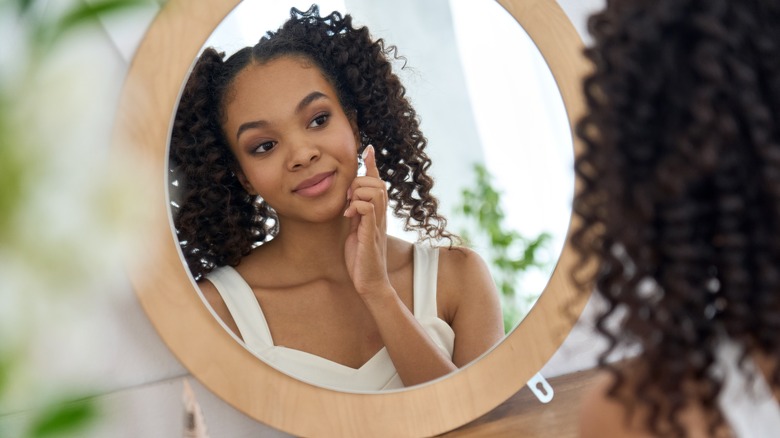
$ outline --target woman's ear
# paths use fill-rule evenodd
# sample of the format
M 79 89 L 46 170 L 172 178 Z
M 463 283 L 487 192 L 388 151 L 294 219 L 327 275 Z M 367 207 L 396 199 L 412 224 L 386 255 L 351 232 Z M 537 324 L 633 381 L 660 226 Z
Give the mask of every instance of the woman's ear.
M 253 196 L 257 196 L 258 194 L 252 187 L 250 183 L 246 177 L 244 173 L 240 168 L 233 169 L 233 171 L 238 180 L 244 189 L 247 193 Z

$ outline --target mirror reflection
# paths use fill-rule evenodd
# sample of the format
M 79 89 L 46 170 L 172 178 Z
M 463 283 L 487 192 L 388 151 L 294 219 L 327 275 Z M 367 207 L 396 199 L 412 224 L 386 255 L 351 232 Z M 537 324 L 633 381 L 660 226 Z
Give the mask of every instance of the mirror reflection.
M 475 13 L 465 1 L 410 2 L 381 6 L 366 2 L 320 3 L 320 12 L 306 7 L 254 49 L 243 49 L 290 17 L 290 4 L 243 2 L 223 23 L 207 43 L 183 91 L 172 132 L 170 181 L 174 221 L 184 257 L 206 300 L 227 328 L 261 359 L 291 375 L 318 385 L 352 391 L 395 389 L 430 381 L 464 366 L 484 353 L 521 320 L 545 285 L 561 247 L 569 217 L 571 150 L 565 114 L 550 73 L 514 19 L 492 2 L 482 2 L 484 14 Z

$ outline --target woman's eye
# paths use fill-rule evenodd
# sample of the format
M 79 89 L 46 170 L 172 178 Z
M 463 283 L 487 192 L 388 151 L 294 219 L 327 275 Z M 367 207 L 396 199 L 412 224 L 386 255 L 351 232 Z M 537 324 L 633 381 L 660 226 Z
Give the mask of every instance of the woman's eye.
M 258 144 L 253 150 L 253 153 L 257 154 L 261 154 L 266 153 L 273 149 L 275 147 L 276 143 L 272 141 L 269 141 Z
M 330 116 L 328 113 L 324 113 L 317 116 L 313 119 L 309 125 L 310 128 L 313 128 L 321 126 L 325 124 L 328 120 Z

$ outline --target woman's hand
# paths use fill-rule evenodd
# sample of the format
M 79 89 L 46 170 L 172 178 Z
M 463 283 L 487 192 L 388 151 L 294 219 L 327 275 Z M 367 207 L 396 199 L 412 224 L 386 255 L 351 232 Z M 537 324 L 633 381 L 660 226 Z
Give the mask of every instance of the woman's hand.
M 348 191 L 349 204 L 343 216 L 350 218 L 350 232 L 345 243 L 345 260 L 350 277 L 357 291 L 363 296 L 388 290 L 390 283 L 387 273 L 386 250 L 387 237 L 386 232 L 387 190 L 384 182 L 379 177 L 373 146 L 369 145 L 363 152 L 367 175 L 355 178 Z
M 396 292 L 389 280 L 387 269 L 387 250 L 386 217 L 388 197 L 385 183 L 379 177 L 374 148 L 368 145 L 363 155 L 366 165 L 366 176 L 358 177 L 353 181 L 348 192 L 349 204 L 344 214 L 351 220 L 350 231 L 345 244 L 346 265 L 353 284 L 373 318 L 383 343 L 404 385 L 408 386 L 426 382 L 445 375 L 457 369 L 447 352 L 438 347 Z

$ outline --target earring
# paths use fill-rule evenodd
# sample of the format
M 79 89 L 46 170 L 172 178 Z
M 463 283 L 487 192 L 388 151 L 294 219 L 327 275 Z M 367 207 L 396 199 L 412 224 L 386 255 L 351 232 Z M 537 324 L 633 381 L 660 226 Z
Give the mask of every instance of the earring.
M 264 199 L 259 195 L 255 194 L 249 194 L 252 198 L 252 202 L 255 206 L 257 209 L 261 208 L 265 205 L 267 206 Z

